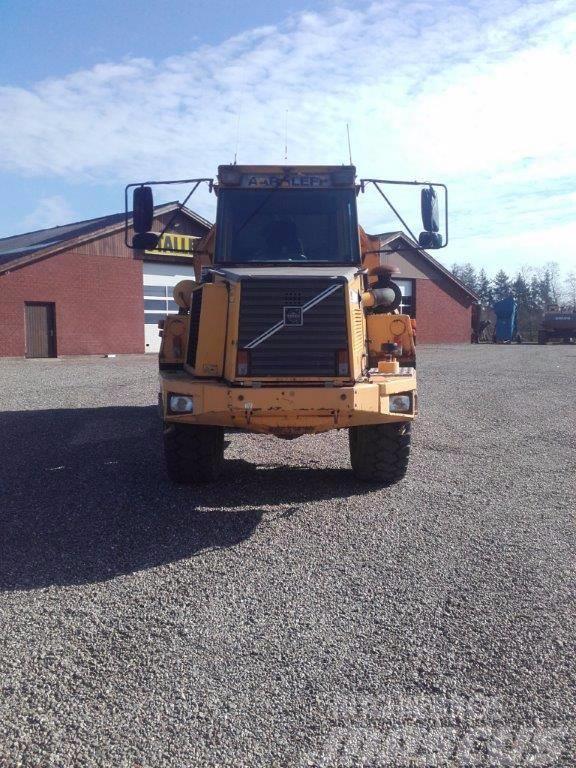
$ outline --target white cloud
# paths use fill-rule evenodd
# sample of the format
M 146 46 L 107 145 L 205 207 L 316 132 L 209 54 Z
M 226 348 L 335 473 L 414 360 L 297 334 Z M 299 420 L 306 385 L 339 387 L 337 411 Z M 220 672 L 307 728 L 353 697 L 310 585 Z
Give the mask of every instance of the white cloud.
M 533 225 L 526 211 L 541 208 L 538 232 L 560 233 L 571 208 L 558 190 L 576 170 L 573 108 L 569 97 L 568 74 L 575 72 L 576 11 L 572 0 L 479 0 L 451 2 L 385 0 L 295 16 L 280 25 L 250 30 L 215 46 L 204 46 L 188 54 L 157 62 L 144 58 L 103 65 L 59 79 L 40 82 L 33 89 L 0 88 L 0 110 L 11 119 L 0 122 L 0 166 L 12 172 L 120 184 L 146 178 L 214 175 L 218 163 L 231 161 L 235 152 L 238 112 L 240 116 L 239 162 L 284 162 L 284 116 L 288 109 L 289 162 L 328 163 L 347 161 L 345 123 L 351 122 L 354 159 L 362 176 L 442 179 L 450 184 L 454 245 L 444 253 L 447 261 L 468 260 L 471 234 L 484 232 L 486 248 L 508 244 L 510 261 L 516 263 L 513 237 Z M 363 222 L 374 231 L 390 227 L 377 195 L 362 200 Z
M 20 222 L 17 231 L 21 232 L 30 231 L 67 224 L 74 220 L 76 214 L 69 205 L 64 197 L 59 195 L 41 197 L 35 209 Z

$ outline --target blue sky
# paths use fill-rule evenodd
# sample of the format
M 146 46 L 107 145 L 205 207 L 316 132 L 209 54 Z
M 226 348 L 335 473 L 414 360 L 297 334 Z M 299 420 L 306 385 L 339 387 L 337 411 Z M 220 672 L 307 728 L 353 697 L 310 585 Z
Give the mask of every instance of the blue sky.
M 166 2 L 0 0 L 3 40 L 0 57 L 0 236 L 121 210 L 123 184 L 147 178 L 215 175 L 217 165 L 233 158 L 240 115 L 238 162 L 283 162 L 285 117 L 287 113 L 290 163 L 338 163 L 347 160 L 345 122 L 351 125 L 354 158 L 361 176 L 443 180 L 450 185 L 452 244 L 438 255 L 446 263 L 469 261 L 489 269 L 531 267 L 556 259 L 565 271 L 576 267 L 575 112 L 568 95 L 576 69 L 576 0 L 451 0 L 377 1 L 291 0 L 281 3 L 170 0 Z M 395 228 L 375 194 L 360 201 L 361 222 L 372 232 Z M 214 203 L 203 194 L 193 206 L 210 219 Z M 416 200 L 404 196 L 400 202 L 416 228 Z

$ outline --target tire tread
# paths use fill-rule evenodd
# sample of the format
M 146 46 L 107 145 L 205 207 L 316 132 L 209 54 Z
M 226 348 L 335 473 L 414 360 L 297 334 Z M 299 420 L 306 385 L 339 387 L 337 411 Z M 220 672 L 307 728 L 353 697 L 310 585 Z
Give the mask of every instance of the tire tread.
M 350 428 L 349 433 L 350 452 L 353 471 L 357 479 L 386 486 L 394 484 L 403 479 L 407 471 L 409 462 L 411 438 L 411 422 L 406 422 L 396 423 L 360 426 Z
M 200 484 L 214 481 L 221 475 L 223 462 L 224 444 L 224 427 L 185 424 L 165 423 L 164 430 L 164 450 L 167 473 L 172 481 L 181 484 Z

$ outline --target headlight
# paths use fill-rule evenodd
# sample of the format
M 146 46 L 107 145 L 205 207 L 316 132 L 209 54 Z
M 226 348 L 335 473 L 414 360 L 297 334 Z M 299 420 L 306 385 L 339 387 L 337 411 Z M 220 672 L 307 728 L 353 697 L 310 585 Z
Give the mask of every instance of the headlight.
M 169 395 L 169 411 L 176 413 L 193 413 L 193 398 L 188 396 L 174 394 Z
M 392 413 L 407 413 L 411 411 L 411 396 L 408 394 L 403 394 L 401 395 L 393 395 L 389 397 L 389 411 Z

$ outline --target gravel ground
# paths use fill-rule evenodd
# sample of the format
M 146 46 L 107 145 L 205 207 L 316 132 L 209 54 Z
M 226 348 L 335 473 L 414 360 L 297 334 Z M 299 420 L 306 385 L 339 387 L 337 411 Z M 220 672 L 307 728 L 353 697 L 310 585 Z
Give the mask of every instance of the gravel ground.
M 575 765 L 574 564 L 576 347 L 424 347 L 419 351 L 420 411 L 410 476 L 394 489 L 373 491 L 350 478 L 345 432 L 287 441 L 231 434 L 225 482 L 195 491 L 170 485 L 163 471 L 157 414 L 155 360 L 143 357 L 0 362 L 2 464 L 1 509 L 0 765 L 147 768 L 162 766 L 571 766 Z

